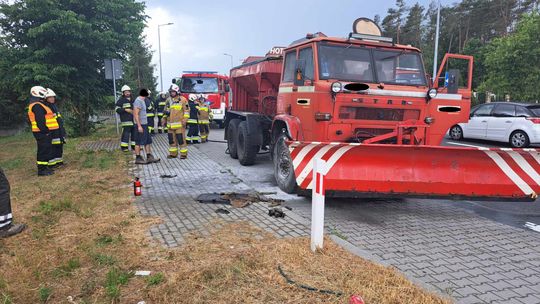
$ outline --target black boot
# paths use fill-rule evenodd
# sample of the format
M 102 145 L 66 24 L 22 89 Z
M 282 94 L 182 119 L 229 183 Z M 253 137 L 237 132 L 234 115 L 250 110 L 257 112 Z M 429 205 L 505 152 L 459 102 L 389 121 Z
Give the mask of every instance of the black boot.
M 50 168 L 47 166 L 43 165 L 39 165 L 38 168 L 38 176 L 48 176 L 54 174 L 54 171 Z
M 12 224 L 8 226 L 8 227 L 0 229 L 0 238 L 5 238 L 21 233 L 26 227 L 26 225 L 24 224 Z

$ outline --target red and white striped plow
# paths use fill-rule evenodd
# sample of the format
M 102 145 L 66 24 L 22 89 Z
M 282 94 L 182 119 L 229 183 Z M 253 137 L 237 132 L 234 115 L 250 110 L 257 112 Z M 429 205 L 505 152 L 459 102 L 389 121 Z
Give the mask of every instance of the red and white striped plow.
M 320 158 L 326 162 L 327 172 L 325 180 L 326 195 L 355 197 L 360 196 L 411 196 L 485 199 L 535 200 L 540 192 L 540 153 L 534 149 L 482 149 L 429 146 L 390 145 L 343 143 L 297 142 L 287 142 L 293 163 L 297 185 L 303 190 L 313 189 L 313 160 Z

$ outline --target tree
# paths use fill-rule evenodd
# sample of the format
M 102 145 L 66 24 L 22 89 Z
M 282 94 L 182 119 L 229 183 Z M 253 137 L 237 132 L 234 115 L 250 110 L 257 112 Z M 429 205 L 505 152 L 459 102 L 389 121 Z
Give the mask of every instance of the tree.
M 422 45 L 423 31 L 422 27 L 423 17 L 423 13 L 424 9 L 418 2 L 412 7 L 410 9 L 405 24 L 402 29 L 401 39 L 400 43 L 405 44 L 410 44 L 417 47 L 421 47 Z
M 515 32 L 505 37 L 498 38 L 493 41 L 490 47 L 490 51 L 485 53 L 486 80 L 481 86 L 482 90 L 494 92 L 498 95 L 510 94 L 513 100 L 536 101 L 540 100 L 540 91 L 537 86 L 540 82 L 540 66 L 538 62 L 540 58 L 540 41 L 537 36 L 540 31 L 540 15 L 536 13 L 524 15 L 518 24 Z
M 407 7 L 405 5 L 404 0 L 396 0 L 396 9 L 392 8 L 388 9 L 386 17 L 382 20 L 381 24 L 384 36 L 394 38 L 397 43 L 400 43 L 400 38 L 401 28 L 404 22 L 404 16 L 407 11 Z
M 53 88 L 62 99 L 64 107 L 73 115 L 69 121 L 75 122 L 73 126 L 77 134 L 85 135 L 92 129 L 88 117 L 102 107 L 107 86 L 103 74 L 103 58 L 126 58 L 128 51 L 141 36 L 144 26 L 144 13 L 145 5 L 134 0 L 56 0 L 20 0 L 10 4 L 0 4 L 0 31 L 6 36 L 7 47 L 17 55 L 12 74 L 14 86 L 20 100 L 26 99 L 30 87 L 37 84 Z
M 155 65 L 151 64 L 152 58 L 152 53 L 148 45 L 141 40 L 139 40 L 136 47 L 131 49 L 128 55 L 128 59 L 125 65 L 124 76 L 123 82 L 134 88 L 146 88 L 154 92 L 156 91 L 156 78 L 154 75 L 154 71 Z

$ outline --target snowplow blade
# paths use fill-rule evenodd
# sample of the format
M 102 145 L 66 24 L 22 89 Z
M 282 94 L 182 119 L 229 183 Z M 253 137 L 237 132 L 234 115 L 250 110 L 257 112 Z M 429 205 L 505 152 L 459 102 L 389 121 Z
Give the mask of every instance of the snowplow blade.
M 327 162 L 327 170 L 325 182 L 326 195 L 352 197 L 402 197 L 407 196 L 431 198 L 517 200 L 535 200 L 540 190 L 540 153 L 534 149 L 484 149 L 402 145 L 298 142 L 288 142 L 289 150 L 293 164 L 297 185 L 300 191 L 312 190 L 313 159 L 321 158 Z

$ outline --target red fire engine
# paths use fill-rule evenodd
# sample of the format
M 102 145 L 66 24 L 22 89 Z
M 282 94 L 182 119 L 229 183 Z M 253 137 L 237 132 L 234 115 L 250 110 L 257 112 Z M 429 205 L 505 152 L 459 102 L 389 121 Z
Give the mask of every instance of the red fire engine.
M 361 18 L 354 22 L 353 31 L 347 38 L 328 37 L 321 33 L 309 34 L 284 48 L 275 48 L 264 57 L 252 57 L 241 65 L 231 70 L 231 87 L 234 94 L 233 108 L 225 116 L 225 135 L 231 157 L 238 158 L 242 165 L 254 164 L 258 152 L 264 149 L 270 150 L 274 164 L 274 174 L 279 187 L 287 193 L 309 191 L 313 186 L 312 178 L 313 160 L 320 158 L 327 162 L 326 187 L 327 194 L 337 196 L 410 196 L 464 198 L 535 199 L 540 189 L 540 155 L 536 150 L 451 148 L 439 146 L 448 129 L 455 124 L 468 121 L 471 99 L 473 60 L 471 56 L 447 54 L 435 79 L 444 79 L 444 86 L 437 81 L 431 83 L 425 72 L 421 51 L 411 46 L 395 44 L 391 38 L 382 37 L 379 27 L 369 19 Z
M 216 72 L 208 71 L 184 71 L 182 76 L 178 79 L 173 79 L 173 83 L 176 83 L 180 88 L 181 94 L 187 99 L 190 94 L 194 94 L 198 97 L 203 96 L 210 102 L 210 106 L 213 116 L 213 121 L 217 123 L 220 128 L 222 127 L 226 110 L 229 109 L 230 104 L 229 102 L 230 98 L 229 77 L 225 75 L 220 75 Z

